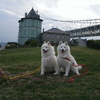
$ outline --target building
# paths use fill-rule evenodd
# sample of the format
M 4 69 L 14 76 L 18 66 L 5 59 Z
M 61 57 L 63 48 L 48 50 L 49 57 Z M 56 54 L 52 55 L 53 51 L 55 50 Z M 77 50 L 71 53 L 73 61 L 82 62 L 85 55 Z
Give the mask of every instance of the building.
M 86 46 L 87 44 L 87 39 L 83 39 L 79 38 L 80 39 L 72 39 L 70 43 L 71 45 L 80 46 Z
M 21 20 L 19 20 L 19 29 L 18 42 L 20 45 L 24 45 L 27 40 L 32 39 L 40 40 L 41 29 L 42 21 L 44 21 L 40 19 L 40 17 L 37 12 L 35 12 L 33 8 L 32 8 L 30 12 L 28 13 L 29 14 L 25 13 L 25 18 L 21 18 Z
M 70 34 L 68 34 L 68 33 L 61 30 L 57 28 L 52 28 L 42 33 L 41 34 L 42 21 L 44 20 L 40 19 L 40 15 L 32 8 L 28 14 L 26 13 L 25 12 L 25 17 L 20 19 L 19 22 L 19 31 L 18 38 L 18 42 L 20 45 L 24 45 L 26 41 L 30 39 L 34 39 L 40 41 L 49 41 L 53 43 L 58 44 L 60 40 L 61 41 L 67 41 L 69 44 L 70 38 Z
M 42 33 L 41 32 L 41 37 L 42 41 L 49 41 L 55 44 L 58 44 L 59 42 L 60 41 L 64 41 L 62 42 L 67 41 L 69 44 L 70 40 L 70 34 L 68 34 L 68 33 L 61 30 L 57 28 L 52 28 L 48 30 Z

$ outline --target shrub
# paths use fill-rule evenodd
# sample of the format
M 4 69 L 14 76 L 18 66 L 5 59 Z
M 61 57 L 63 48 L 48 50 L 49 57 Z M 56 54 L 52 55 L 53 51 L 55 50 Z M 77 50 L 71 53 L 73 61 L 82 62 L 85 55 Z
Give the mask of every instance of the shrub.
M 87 43 L 87 47 L 90 47 L 91 48 L 93 43 L 95 43 L 95 41 L 93 40 L 88 40 Z
M 100 50 L 100 40 L 88 40 L 87 43 L 87 47 Z
M 39 43 L 38 41 L 34 40 L 32 42 L 31 40 L 30 47 L 37 47 Z
M 39 45 L 39 41 L 35 40 L 28 40 L 25 42 L 25 46 L 34 47 L 40 46 Z
M 12 49 L 20 47 L 19 46 L 19 44 L 15 42 L 8 42 L 6 46 L 5 45 L 5 49 Z
M 94 49 L 96 49 L 100 50 L 100 43 L 94 43 L 93 46 Z

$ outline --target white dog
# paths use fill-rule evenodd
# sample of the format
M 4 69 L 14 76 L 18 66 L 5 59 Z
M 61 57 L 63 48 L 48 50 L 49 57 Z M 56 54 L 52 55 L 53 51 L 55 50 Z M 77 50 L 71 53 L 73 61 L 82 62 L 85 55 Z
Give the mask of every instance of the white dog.
M 64 69 L 65 73 L 64 77 L 65 76 L 68 76 L 70 70 L 74 72 L 75 74 L 79 75 L 79 69 L 81 69 L 81 66 L 76 67 L 72 65 L 78 65 L 74 58 L 71 54 L 70 51 L 70 47 L 69 47 L 67 42 L 63 43 L 64 42 L 60 41 L 58 46 L 57 49 L 58 54 L 57 58 L 59 69 L 59 71 L 62 67 Z
M 41 70 L 41 75 L 44 75 L 45 72 L 49 72 L 53 71 L 54 72 L 55 71 L 54 75 L 55 73 L 55 75 L 58 74 L 58 68 L 57 57 L 55 55 L 54 47 L 52 47 L 49 41 L 48 42 L 44 42 L 41 48 L 41 57 L 42 55 L 41 63 L 42 63 L 41 67 L 42 65 Z

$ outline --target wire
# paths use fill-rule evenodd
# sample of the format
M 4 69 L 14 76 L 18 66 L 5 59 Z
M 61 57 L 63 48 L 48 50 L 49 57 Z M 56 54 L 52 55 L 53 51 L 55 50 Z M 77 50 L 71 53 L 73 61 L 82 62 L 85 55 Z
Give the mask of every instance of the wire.
M 43 14 L 39 12 L 41 16 L 42 17 L 47 20 L 49 20 L 61 22 L 73 23 L 100 23 L 99 20 L 100 22 L 100 19 L 91 19 L 79 20 L 62 20 L 54 19 Z M 97 21 L 99 22 L 96 22 Z

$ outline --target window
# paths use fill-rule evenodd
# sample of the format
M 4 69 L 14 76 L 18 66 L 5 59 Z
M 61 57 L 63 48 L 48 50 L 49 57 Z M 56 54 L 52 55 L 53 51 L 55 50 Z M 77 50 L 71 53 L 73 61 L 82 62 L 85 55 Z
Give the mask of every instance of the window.
M 57 39 L 58 38 L 61 36 L 57 35 Z
M 55 35 L 51 35 L 51 38 L 55 37 L 53 36 Z
M 47 37 L 49 37 L 49 34 L 47 34 Z
M 62 35 L 63 40 L 64 39 L 64 35 Z

